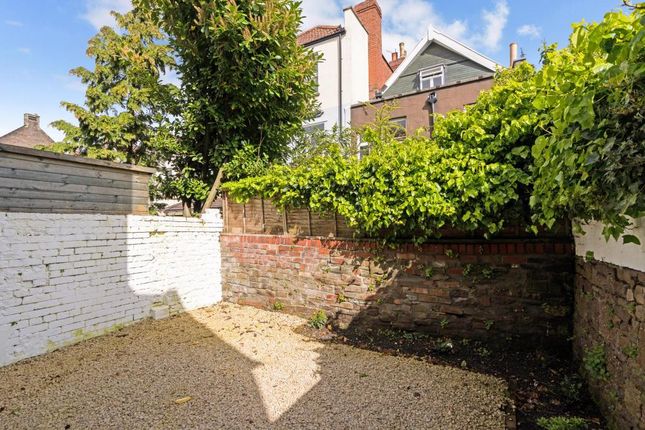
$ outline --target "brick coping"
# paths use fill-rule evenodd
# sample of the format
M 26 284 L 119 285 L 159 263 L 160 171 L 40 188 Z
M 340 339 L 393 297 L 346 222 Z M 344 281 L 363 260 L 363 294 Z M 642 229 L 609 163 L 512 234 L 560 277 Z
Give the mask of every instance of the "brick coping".
M 574 246 L 571 238 L 501 239 L 469 239 L 446 239 L 429 241 L 420 245 L 412 243 L 398 243 L 393 249 L 400 251 L 422 251 L 436 254 L 443 253 L 449 249 L 462 255 L 507 254 L 539 255 L 544 254 L 573 254 Z M 344 249 L 350 250 L 359 248 L 368 249 L 388 248 L 378 241 L 373 239 L 357 239 L 295 236 L 283 235 L 251 234 L 221 233 L 222 241 L 244 243 L 284 245 L 310 247 Z

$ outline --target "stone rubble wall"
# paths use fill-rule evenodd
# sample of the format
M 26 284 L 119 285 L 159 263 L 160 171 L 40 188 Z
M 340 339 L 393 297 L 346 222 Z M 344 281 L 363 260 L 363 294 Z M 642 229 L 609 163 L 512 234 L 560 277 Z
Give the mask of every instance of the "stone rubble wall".
M 645 219 L 636 220 L 629 233 L 639 236 L 642 244 L 627 244 L 611 239 L 607 241 L 601 235 L 602 225 L 595 223 L 585 226 L 586 235 L 576 236 L 576 278 L 573 346 L 575 358 L 579 361 L 582 372 L 593 396 L 614 429 L 645 429 L 645 223 Z M 589 369 L 592 358 L 596 366 Z
M 307 317 L 322 308 L 342 329 L 351 325 L 380 326 L 426 331 L 440 335 L 488 339 L 515 339 L 547 344 L 568 345 L 571 328 L 574 259 L 571 240 L 499 241 L 450 241 L 424 245 L 420 247 L 410 244 L 399 245 L 396 249 L 380 248 L 376 242 L 355 240 L 333 240 L 272 235 L 245 235 L 224 233 L 222 239 L 223 293 L 226 301 L 269 309 L 276 308 Z

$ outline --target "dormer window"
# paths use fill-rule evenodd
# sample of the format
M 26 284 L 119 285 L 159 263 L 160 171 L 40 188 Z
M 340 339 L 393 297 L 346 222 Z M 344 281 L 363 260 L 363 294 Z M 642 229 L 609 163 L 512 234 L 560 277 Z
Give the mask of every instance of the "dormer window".
M 432 89 L 443 85 L 445 76 L 445 67 L 443 65 L 439 66 L 425 69 L 419 71 L 419 86 L 420 90 Z

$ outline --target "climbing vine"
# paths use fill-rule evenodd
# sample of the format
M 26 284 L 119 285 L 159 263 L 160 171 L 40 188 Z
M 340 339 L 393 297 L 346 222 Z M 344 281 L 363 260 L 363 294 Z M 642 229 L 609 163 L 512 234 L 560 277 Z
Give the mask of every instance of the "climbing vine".
M 568 48 L 546 47 L 543 53 L 543 68 L 538 71 L 526 64 L 496 73 L 494 87 L 480 96 L 475 104 L 437 119 L 432 139 L 420 132 L 401 139 L 385 117 L 359 131 L 362 141 L 369 144 L 371 152 L 360 159 L 341 150 L 341 145 L 330 145 L 295 166 L 273 165 L 254 176 L 225 184 L 224 188 L 236 199 L 245 200 L 258 195 L 272 200 L 280 207 L 307 207 L 318 212 L 338 212 L 353 227 L 368 235 L 387 239 L 410 238 L 421 241 L 438 234 L 444 226 L 494 235 L 510 220 L 522 222 L 536 233 L 540 227 L 551 228 L 560 219 L 595 220 L 605 223 L 605 236 L 619 238 L 632 219 L 641 216 L 645 210 L 645 134 L 643 85 L 645 36 L 643 10 L 635 9 L 630 13 L 609 12 L 600 24 L 575 24 Z M 626 235 L 625 241 L 637 242 L 638 238 Z

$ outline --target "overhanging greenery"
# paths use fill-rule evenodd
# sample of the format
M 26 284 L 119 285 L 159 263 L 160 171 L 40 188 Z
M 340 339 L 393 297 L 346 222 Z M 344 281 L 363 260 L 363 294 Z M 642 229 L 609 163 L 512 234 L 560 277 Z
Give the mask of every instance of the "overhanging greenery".
M 644 31 L 642 10 L 635 10 L 629 15 L 619 12 L 608 13 L 600 24 L 575 24 L 569 47 L 561 50 L 549 46 L 544 53 L 544 67 L 537 72 L 528 64 L 498 73 L 495 86 L 464 112 L 455 112 L 437 120 L 432 140 L 419 134 L 398 141 L 387 121 L 381 121 L 361 131 L 362 139 L 371 145 L 372 152 L 360 161 L 356 156 L 343 157 L 339 146 L 330 145 L 324 154 L 318 154 L 297 166 L 275 165 L 262 174 L 226 184 L 224 188 L 236 199 L 245 200 L 256 195 L 271 199 L 279 206 L 307 206 L 316 211 L 339 212 L 354 227 L 369 235 L 388 238 L 413 237 L 420 241 L 437 233 L 442 226 L 496 233 L 508 219 L 524 219 L 536 232 L 539 226 L 552 227 L 557 219 L 601 220 L 606 226 L 605 235 L 619 237 L 631 217 L 639 217 L 645 210 L 644 187 L 645 148 L 643 112 Z M 635 237 L 625 236 L 625 241 L 637 241 Z

